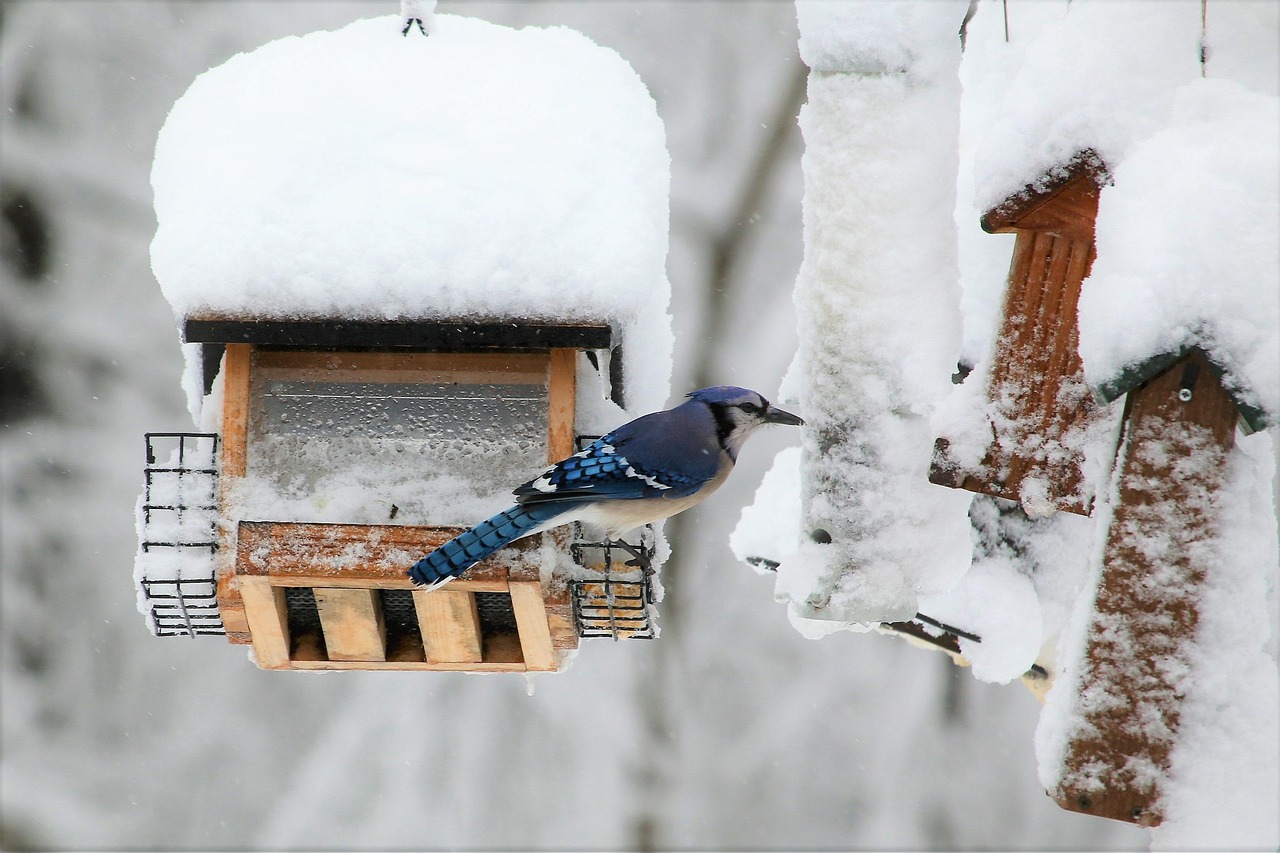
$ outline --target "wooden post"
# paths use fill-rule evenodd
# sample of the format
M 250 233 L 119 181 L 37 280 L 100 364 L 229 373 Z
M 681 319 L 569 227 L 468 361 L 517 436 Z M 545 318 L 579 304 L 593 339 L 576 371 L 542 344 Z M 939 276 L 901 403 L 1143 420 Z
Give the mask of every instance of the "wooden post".
M 1058 785 L 1050 794 L 1065 809 L 1151 826 L 1162 821 L 1160 780 L 1165 776 L 1176 739 L 1189 653 L 1195 637 L 1199 591 L 1213 558 L 1206 549 L 1215 534 L 1215 499 L 1233 443 L 1238 410 L 1204 356 L 1195 350 L 1127 397 L 1126 430 L 1118 462 L 1119 499 L 1109 526 L 1100 580 L 1074 703 L 1081 719 L 1069 740 Z
M 246 475 L 247 463 L 247 438 L 252 344 L 228 344 L 225 348 L 221 370 L 223 385 L 223 408 L 220 443 L 219 512 L 225 516 L 229 495 L 235 483 Z M 236 531 L 232 525 L 224 523 L 220 526 L 219 547 L 215 563 L 215 575 L 219 613 L 230 643 L 245 644 L 250 642 L 250 628 L 235 571 L 236 549 Z
M 240 590 L 251 634 L 255 657 L 259 666 L 265 669 L 290 669 L 290 642 L 284 589 L 272 587 L 269 579 L 261 575 L 240 576 Z
M 950 457 L 948 440 L 943 436 L 937 443 L 929 480 L 939 484 L 1019 501 L 1031 516 L 1044 516 L 1060 509 L 1088 516 L 1092 497 L 1083 493 L 1081 442 L 1071 435 L 1087 429 L 1102 414 L 1086 384 L 1078 351 L 1077 307 L 1082 280 L 1088 276 L 1094 256 L 1094 232 L 1100 185 L 1105 173 L 1097 159 L 1082 155 L 1058 178 L 1009 199 L 983 217 L 982 226 L 988 232 L 1017 234 L 987 392 L 993 419 L 994 440 L 977 469 L 967 470 Z
M 572 349 L 551 349 L 548 385 L 549 406 L 548 425 L 548 463 L 555 463 L 572 455 L 574 451 L 574 429 L 576 393 L 576 365 L 577 351 Z

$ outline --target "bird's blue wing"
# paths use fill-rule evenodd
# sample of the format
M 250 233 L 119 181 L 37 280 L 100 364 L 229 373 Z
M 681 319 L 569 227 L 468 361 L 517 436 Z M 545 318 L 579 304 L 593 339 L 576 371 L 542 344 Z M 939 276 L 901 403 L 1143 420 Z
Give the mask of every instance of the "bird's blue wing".
M 680 498 L 693 494 L 718 472 L 716 455 L 705 450 L 701 441 L 690 441 L 690 432 L 671 429 L 682 424 L 669 422 L 668 411 L 640 418 L 597 440 L 583 450 L 549 468 L 539 477 L 517 488 L 514 493 L 521 504 L 553 500 Z

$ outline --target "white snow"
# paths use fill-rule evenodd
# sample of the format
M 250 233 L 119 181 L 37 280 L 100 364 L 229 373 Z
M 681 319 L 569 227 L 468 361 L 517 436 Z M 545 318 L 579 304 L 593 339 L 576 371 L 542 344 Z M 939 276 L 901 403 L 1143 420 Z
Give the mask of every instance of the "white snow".
M 1189 688 L 1181 706 L 1180 729 L 1169 772 L 1166 823 L 1153 831 L 1152 850 L 1212 849 L 1237 850 L 1274 848 L 1280 839 L 1280 740 L 1275 728 L 1280 717 L 1280 680 L 1276 678 L 1275 637 L 1267 630 L 1273 616 L 1279 554 L 1271 472 L 1276 461 L 1268 435 L 1240 437 L 1228 465 L 1227 486 L 1222 492 L 1222 524 L 1214 543 L 1216 560 L 1199 597 L 1199 624 L 1188 676 Z
M 1245 403 L 1264 410 L 1274 423 L 1280 416 L 1280 217 L 1280 103 L 1275 96 L 1254 92 L 1228 80 L 1195 80 L 1178 90 L 1164 127 L 1136 144 L 1114 171 L 1114 184 L 1102 190 L 1097 225 L 1097 260 L 1080 297 L 1080 349 L 1088 382 L 1097 387 L 1153 357 L 1196 345 L 1204 349 Z
M 1177 87 L 1199 77 L 1200 3 L 1195 0 L 1174 0 L 1158 3 L 1130 0 L 1074 0 L 1066 14 L 1045 24 L 1025 48 L 1023 63 L 1000 99 L 999 119 L 988 129 L 975 155 L 976 203 L 980 210 L 988 210 L 1085 149 L 1093 149 L 1107 164 L 1119 164 L 1135 142 L 1162 126 Z
M 614 52 L 565 27 L 512 29 L 474 19 L 438 14 L 433 35 L 402 37 L 396 16 L 357 21 L 341 29 L 276 40 L 201 74 L 174 106 L 158 138 L 152 176 L 158 227 L 152 245 L 153 271 L 177 316 L 214 315 L 259 318 L 460 318 L 612 321 L 630 355 L 625 381 L 641 411 L 666 401 L 670 342 L 666 261 L 670 163 L 654 101 L 633 69 Z
M 954 215 L 960 56 L 957 34 L 965 4 L 802 4 L 798 5 L 803 55 L 818 63 L 809 78 L 808 100 L 799 116 L 805 143 L 805 254 L 795 291 L 801 345 L 786 393 L 800 397 L 806 421 L 802 468 L 806 535 L 819 528 L 831 536 L 829 545 L 811 541 L 778 568 L 776 593 L 795 618 L 826 620 L 837 625 L 910 618 L 916 611 L 918 594 L 952 587 L 968 565 L 965 497 L 926 482 L 933 436 L 929 419 L 934 407 L 945 398 L 960 346 Z
M 729 545 L 737 559 L 750 565 L 758 572 L 765 575 L 771 574 L 782 560 L 792 555 L 802 544 L 801 517 L 800 448 L 788 447 L 778 453 L 761 481 L 752 503 L 744 508 L 737 524 L 729 538 Z M 760 560 L 767 560 L 775 565 L 769 566 L 763 565 Z

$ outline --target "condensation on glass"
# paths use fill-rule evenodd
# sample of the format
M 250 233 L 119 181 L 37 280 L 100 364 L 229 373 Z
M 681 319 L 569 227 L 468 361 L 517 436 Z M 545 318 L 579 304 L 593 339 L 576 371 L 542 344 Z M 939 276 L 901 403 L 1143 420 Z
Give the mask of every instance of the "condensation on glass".
M 546 466 L 549 399 L 546 356 L 512 354 L 297 353 L 268 351 L 256 353 L 250 400 L 250 435 L 247 478 L 257 487 L 250 492 L 270 499 L 274 516 L 294 515 L 299 520 L 324 520 L 326 506 L 340 511 L 340 520 L 351 523 L 416 522 L 440 518 L 441 501 L 463 501 L 512 488 L 514 472 L 534 474 Z

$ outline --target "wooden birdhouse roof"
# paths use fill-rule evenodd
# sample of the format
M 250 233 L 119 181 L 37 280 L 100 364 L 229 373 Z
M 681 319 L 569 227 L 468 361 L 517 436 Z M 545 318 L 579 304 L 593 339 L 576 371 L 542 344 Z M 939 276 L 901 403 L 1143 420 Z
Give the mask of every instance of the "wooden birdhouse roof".
M 1109 181 L 1109 174 L 1105 164 L 1095 151 L 1086 150 L 1059 167 L 1048 172 L 987 212 L 980 220 L 981 227 L 989 233 L 1005 233 L 1016 230 L 1035 230 L 1092 240 L 1093 224 L 1097 208 L 1099 188 Z
M 1112 379 L 1094 387 L 1095 396 L 1103 403 L 1111 402 L 1158 376 L 1189 354 L 1199 353 L 1219 380 L 1223 383 L 1223 387 L 1239 414 L 1241 426 L 1247 434 L 1267 428 L 1271 424 L 1266 412 L 1246 399 L 1240 388 L 1233 385 L 1220 364 L 1200 346 L 1189 344 L 1177 349 L 1159 354 L 1126 369 Z

